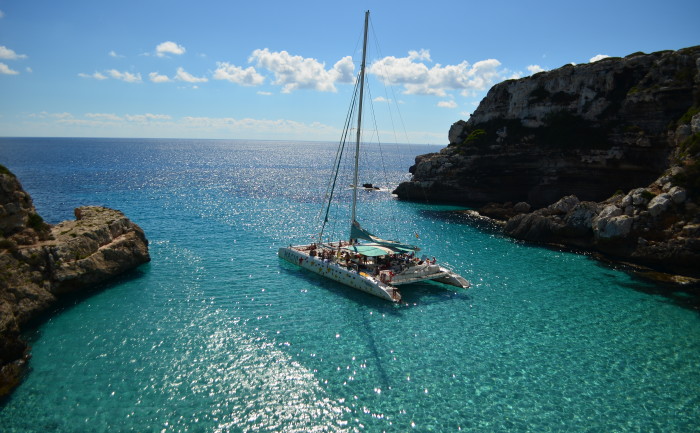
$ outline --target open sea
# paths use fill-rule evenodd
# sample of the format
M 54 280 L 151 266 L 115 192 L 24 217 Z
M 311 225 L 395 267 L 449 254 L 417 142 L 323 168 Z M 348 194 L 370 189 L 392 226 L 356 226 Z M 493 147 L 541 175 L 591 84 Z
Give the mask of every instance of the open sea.
M 467 291 L 430 282 L 402 288 L 405 305 L 393 304 L 335 283 L 276 258 L 279 246 L 308 241 L 314 232 L 336 144 L 278 141 L 135 139 L 0 138 L 0 161 L 17 175 L 45 221 L 53 223 L 72 218 L 75 206 L 102 205 L 121 210 L 147 232 L 152 262 L 83 296 L 70 297 L 25 334 L 33 349 L 28 376 L 11 397 L 0 404 L 0 432 L 630 432 L 700 432 L 700 313 L 697 300 L 681 291 L 644 281 L 585 256 L 523 244 L 501 236 L 495 229 L 451 212 L 455 207 L 398 201 L 386 192 L 360 193 L 362 225 L 376 234 L 421 245 L 426 254 L 447 262 L 473 283 Z M 390 178 L 405 177 L 415 155 L 439 150 L 429 146 L 389 146 L 381 164 Z

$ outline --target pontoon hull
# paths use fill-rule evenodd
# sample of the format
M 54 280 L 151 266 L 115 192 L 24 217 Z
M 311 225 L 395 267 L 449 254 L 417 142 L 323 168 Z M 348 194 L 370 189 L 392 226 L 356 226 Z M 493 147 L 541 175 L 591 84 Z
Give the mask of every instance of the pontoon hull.
M 393 302 L 401 302 L 401 297 L 399 291 L 395 287 L 385 284 L 378 280 L 362 272 L 359 273 L 336 263 L 329 262 L 325 262 L 316 257 L 312 257 L 305 253 L 296 250 L 292 247 L 283 247 L 278 249 L 278 256 L 284 260 L 325 277 L 362 291 Z

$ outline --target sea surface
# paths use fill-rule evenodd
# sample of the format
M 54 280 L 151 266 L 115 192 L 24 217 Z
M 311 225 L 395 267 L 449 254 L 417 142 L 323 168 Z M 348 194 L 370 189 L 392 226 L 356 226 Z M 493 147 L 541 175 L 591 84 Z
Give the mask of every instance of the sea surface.
M 131 139 L 1 138 L 0 162 L 14 172 L 32 197 L 38 211 L 50 224 L 72 218 L 75 206 L 102 205 L 119 209 L 146 231 L 153 261 L 85 296 L 71 297 L 26 334 L 32 345 L 30 371 L 17 391 L 0 405 L 0 432 L 527 432 L 700 432 L 700 316 L 695 302 L 679 291 L 656 285 L 582 255 L 523 244 L 501 236 L 495 229 L 452 212 L 456 207 L 398 201 L 387 192 L 361 192 L 359 216 L 365 228 L 377 234 L 421 245 L 425 253 L 445 261 L 473 283 L 467 291 L 431 282 L 402 288 L 405 303 L 398 306 L 327 280 L 278 259 L 279 246 L 308 241 L 315 232 L 336 144 L 277 141 Z M 384 159 L 372 153 L 362 162 L 380 162 L 387 180 L 405 178 L 415 155 L 437 150 L 436 146 L 385 146 Z M 338 198 L 348 198 L 350 185 L 339 180 Z M 338 224 L 347 237 L 347 220 Z

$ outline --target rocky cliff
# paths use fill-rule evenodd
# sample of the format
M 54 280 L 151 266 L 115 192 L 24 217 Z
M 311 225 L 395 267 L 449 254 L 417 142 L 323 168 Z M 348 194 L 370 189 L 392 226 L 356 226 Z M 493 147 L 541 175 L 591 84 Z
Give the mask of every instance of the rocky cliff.
M 9 392 L 19 381 L 28 357 L 28 346 L 19 336 L 23 325 L 52 306 L 62 294 L 88 288 L 149 261 L 148 242 L 142 230 L 118 211 L 102 207 L 82 207 L 75 210 L 76 220 L 63 222 L 54 226 L 47 225 L 36 212 L 30 196 L 24 191 L 16 177 L 4 167 L 0 166 L 0 396 Z
M 700 278 L 700 96 L 700 46 L 648 54 L 636 53 L 623 58 L 611 58 L 585 65 L 570 65 L 522 79 L 503 82 L 493 87 L 469 120 L 456 122 L 449 131 L 450 145 L 437 153 L 418 156 L 411 170 L 413 180 L 401 184 L 394 193 L 404 199 L 450 201 L 479 207 L 479 214 L 505 221 L 504 233 L 519 239 L 598 251 L 614 258 L 648 266 L 675 274 Z
M 522 79 L 505 81 L 492 88 L 468 121 L 457 121 L 449 131 L 449 146 L 436 153 L 418 156 L 412 169 L 412 181 L 401 184 L 394 193 L 403 199 L 447 201 L 471 205 L 493 202 L 527 202 L 535 208 L 547 206 L 572 193 L 582 200 L 602 201 L 618 190 L 625 191 L 650 184 L 669 168 L 678 141 L 677 134 L 687 134 L 687 129 L 678 130 L 679 119 L 700 105 L 700 46 L 674 51 L 663 51 L 650 54 L 636 53 L 623 58 L 609 58 L 590 64 L 570 65 Z

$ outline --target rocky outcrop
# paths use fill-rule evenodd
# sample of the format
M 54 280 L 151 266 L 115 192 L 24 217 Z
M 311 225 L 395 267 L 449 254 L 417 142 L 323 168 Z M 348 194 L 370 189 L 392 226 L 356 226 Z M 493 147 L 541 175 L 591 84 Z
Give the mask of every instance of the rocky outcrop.
M 625 191 L 650 184 L 669 168 L 678 137 L 690 135 L 690 125 L 678 120 L 700 106 L 700 46 L 674 51 L 663 51 L 650 54 L 636 53 L 623 58 L 609 58 L 591 64 L 570 65 L 522 79 L 505 81 L 492 88 L 468 121 L 457 121 L 449 131 L 449 146 L 436 153 L 419 156 L 411 169 L 412 179 L 400 185 L 395 192 L 402 199 L 445 201 L 476 205 L 492 202 L 526 202 L 536 208 L 547 206 L 568 195 L 575 195 L 583 201 L 602 201 L 618 190 Z
M 505 225 L 504 232 L 508 235 L 522 240 L 554 244 L 597 251 L 614 258 L 648 266 L 668 273 L 700 278 L 700 208 L 689 196 L 685 188 L 673 184 L 673 179 L 681 172 L 676 167 L 645 188 L 636 188 L 625 194 L 617 194 L 602 202 L 581 201 L 575 196 L 568 196 L 547 207 L 528 213 L 523 213 L 510 218 Z
M 27 344 L 20 338 L 21 327 L 30 320 L 51 307 L 62 294 L 86 289 L 149 261 L 148 242 L 142 229 L 116 210 L 92 206 L 77 208 L 75 212 L 76 220 L 63 222 L 54 226 L 45 224 L 34 208 L 31 198 L 22 188 L 16 177 L 0 165 L 0 396 L 9 392 L 19 381 L 28 356 Z
M 620 190 L 607 199 L 599 202 L 582 201 L 575 195 L 566 196 L 546 207 L 530 212 L 524 204 L 490 204 L 478 210 L 481 215 L 506 221 L 503 229 L 505 234 L 521 240 L 560 245 L 599 252 L 613 258 L 647 266 L 671 274 L 700 278 L 700 156 L 700 113 L 688 118 L 682 118 L 677 129 L 687 130 L 687 134 L 674 134 L 674 153 L 671 160 L 674 164 L 657 179 L 645 187 L 634 188 L 625 193 Z

